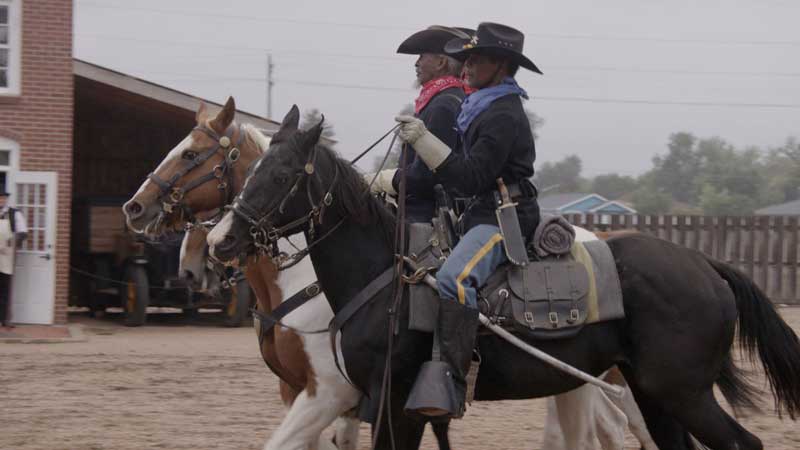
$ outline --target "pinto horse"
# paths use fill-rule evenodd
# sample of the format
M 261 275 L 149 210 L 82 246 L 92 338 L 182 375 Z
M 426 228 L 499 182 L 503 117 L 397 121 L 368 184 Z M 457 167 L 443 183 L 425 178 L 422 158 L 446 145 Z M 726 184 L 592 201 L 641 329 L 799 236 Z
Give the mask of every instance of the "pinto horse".
M 696 448 L 693 438 L 709 448 L 721 450 L 755 450 L 763 448 L 760 439 L 746 430 L 721 408 L 712 391 L 717 382 L 734 406 L 747 404 L 749 391 L 733 363 L 731 352 L 736 330 L 743 348 L 761 361 L 779 411 L 786 411 L 793 420 L 800 411 L 800 341 L 759 288 L 737 269 L 699 253 L 651 236 L 631 234 L 607 240 L 619 272 L 626 318 L 585 326 L 575 338 L 531 342 L 542 350 L 594 376 L 616 365 L 621 369 L 645 418 L 649 432 L 661 450 Z M 242 191 L 208 238 L 211 254 L 224 261 L 271 242 L 252 242 L 302 231 L 308 236 L 313 267 L 334 312 L 341 312 L 367 285 L 394 266 L 395 216 L 372 195 L 360 174 L 319 141 L 323 122 L 306 131 L 298 130 L 294 106 L 273 138 L 270 148 L 254 166 Z M 341 330 L 341 349 L 348 376 L 371 399 L 386 398 L 387 413 L 378 418 L 377 448 L 418 449 L 423 429 L 421 424 L 402 412 L 419 367 L 431 357 L 432 335 L 408 330 L 408 308 L 393 309 L 393 283 L 388 284 L 354 314 Z M 567 376 L 495 336 L 479 336 L 477 346 L 482 358 L 475 394 L 476 401 L 541 397 L 566 392 L 583 383 Z M 398 322 L 399 334 L 387 333 L 391 307 Z M 392 380 L 391 391 L 383 389 L 386 369 Z
M 168 153 L 152 175 L 147 178 L 136 193 L 123 207 L 129 228 L 140 232 L 160 233 L 171 227 L 183 226 L 197 216 L 223 207 L 243 186 L 248 168 L 268 147 L 269 139 L 252 126 L 234 123 L 235 103 L 230 97 L 216 117 L 209 114 L 203 103 L 196 114 L 197 126 L 186 138 Z M 338 416 L 343 416 L 337 425 L 336 441 L 339 449 L 355 449 L 359 423 L 347 414 L 357 403 L 360 396 L 335 369 L 324 335 L 300 335 L 289 329 L 274 327 L 261 342 L 260 351 L 266 364 L 280 379 L 281 398 L 288 409 L 287 415 L 266 445 L 266 450 L 281 449 L 331 448 L 332 444 L 321 438 L 320 433 Z M 269 258 L 249 258 L 245 267 L 245 275 L 256 296 L 258 310 L 269 315 L 284 299 L 276 267 Z M 317 297 L 286 317 L 284 322 L 298 329 L 316 329 L 327 325 L 332 313 L 324 297 Z M 183 268 L 188 275 L 198 241 L 204 245 L 205 231 L 199 226 L 184 237 L 188 256 Z M 284 275 L 283 279 L 312 282 L 313 270 L 299 267 Z M 196 264 L 204 264 L 203 257 L 194 259 L 194 272 L 200 272 Z M 223 135 L 228 138 L 228 146 L 220 146 Z M 235 147 L 235 159 L 230 157 Z

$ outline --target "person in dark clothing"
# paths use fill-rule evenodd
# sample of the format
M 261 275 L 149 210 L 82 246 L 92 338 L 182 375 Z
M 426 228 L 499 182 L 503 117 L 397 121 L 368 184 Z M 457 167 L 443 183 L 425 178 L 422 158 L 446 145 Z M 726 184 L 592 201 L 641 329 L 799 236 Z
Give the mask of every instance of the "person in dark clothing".
M 516 204 L 523 236 L 532 236 L 539 221 L 539 210 L 535 190 L 528 180 L 534 173 L 535 148 L 531 129 L 521 101 L 528 95 L 513 79 L 519 67 L 541 73 L 534 63 L 522 54 L 524 35 L 509 26 L 486 22 L 480 24 L 475 34 L 469 39 L 453 39 L 444 47 L 447 53 L 456 56 L 466 56 L 465 67 L 466 82 L 477 91 L 466 97 L 456 121 L 460 151 L 456 151 L 427 130 L 423 121 L 411 116 L 397 116 L 401 126 L 397 134 L 402 140 L 414 146 L 417 156 L 433 173 L 433 182 L 472 198 L 459 222 L 464 234 L 436 275 L 441 300 L 437 328 L 442 361 L 449 365 L 449 370 L 439 373 L 448 378 L 437 382 L 455 386 L 450 390 L 457 398 L 455 411 L 447 407 L 454 402 L 443 402 L 441 408 L 426 406 L 419 414 L 459 416 L 464 412 L 465 376 L 470 364 L 478 325 L 477 290 L 507 257 L 503 247 L 503 238 L 497 225 L 495 192 L 498 188 L 497 179 L 502 178 Z M 437 381 L 423 380 L 421 375 L 415 384 L 423 386 Z M 415 411 L 414 405 L 406 405 L 406 410 Z
M 462 61 L 444 54 L 444 45 L 453 38 L 469 38 L 474 30 L 437 26 L 433 26 L 412 35 L 400 44 L 397 53 L 419 55 L 415 63 L 417 82 L 421 92 L 415 101 L 415 117 L 419 118 L 430 132 L 451 148 L 456 148 L 458 136 L 455 123 L 462 102 L 465 96 L 465 85 L 461 79 Z M 416 154 L 412 146 L 409 146 L 406 158 L 406 215 L 411 222 L 429 222 L 434 215 L 434 177 L 432 172 Z M 385 192 L 397 196 L 400 174 L 396 169 L 387 169 L 380 172 L 372 188 L 373 192 Z
M 28 230 L 24 215 L 18 210 L 9 206 L 8 201 L 9 193 L 0 190 L 0 327 L 12 327 L 9 321 L 12 277 L 15 265 L 15 254 L 16 250 L 27 236 Z

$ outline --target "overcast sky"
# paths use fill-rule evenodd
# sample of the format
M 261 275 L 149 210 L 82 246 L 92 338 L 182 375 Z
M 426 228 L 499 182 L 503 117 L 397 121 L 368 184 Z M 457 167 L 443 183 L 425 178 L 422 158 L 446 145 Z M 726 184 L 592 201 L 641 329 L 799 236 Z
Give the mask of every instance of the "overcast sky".
M 719 136 L 738 146 L 774 147 L 783 143 L 788 136 L 800 136 L 800 2 L 793 0 L 660 0 L 502 1 L 468 0 L 445 2 L 423 1 L 213 0 L 75 0 L 75 57 L 219 102 L 233 94 L 240 109 L 266 115 L 266 55 L 271 52 L 274 65 L 273 119 L 280 120 L 294 102 L 302 109 L 319 108 L 334 126 L 340 153 L 352 157 L 392 126 L 395 112 L 415 98 L 413 56 L 394 54 L 399 43 L 413 32 L 433 24 L 475 27 L 482 21 L 496 21 L 516 27 L 526 34 L 525 52 L 545 73 L 540 77 L 521 69 L 517 79 L 532 97 L 526 105 L 546 120 L 537 143 L 537 164 L 577 153 L 582 159 L 586 176 L 612 172 L 636 175 L 650 167 L 652 155 L 665 152 L 669 133 L 686 130 L 702 137 Z

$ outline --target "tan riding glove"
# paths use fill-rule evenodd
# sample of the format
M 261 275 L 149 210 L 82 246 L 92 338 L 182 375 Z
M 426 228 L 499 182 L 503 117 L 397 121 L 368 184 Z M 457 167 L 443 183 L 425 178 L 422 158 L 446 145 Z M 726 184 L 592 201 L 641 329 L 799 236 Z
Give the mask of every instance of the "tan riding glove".
M 407 115 L 399 115 L 394 119 L 401 123 L 397 133 L 401 140 L 413 146 L 415 151 L 427 166 L 432 170 L 434 170 L 441 165 L 451 152 L 451 149 L 428 130 L 425 126 L 423 121 L 413 116 Z
M 373 177 L 375 180 L 370 186 L 370 192 L 376 194 L 384 192 L 395 197 L 397 193 L 392 184 L 393 178 L 397 169 L 384 169 L 377 173 L 377 178 L 375 172 L 363 174 L 364 180 L 367 184 L 372 183 Z

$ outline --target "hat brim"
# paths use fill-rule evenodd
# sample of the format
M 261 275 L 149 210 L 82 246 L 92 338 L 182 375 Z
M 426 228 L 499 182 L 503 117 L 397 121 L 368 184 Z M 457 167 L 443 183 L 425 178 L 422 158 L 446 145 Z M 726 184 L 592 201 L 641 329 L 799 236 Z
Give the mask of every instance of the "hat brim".
M 444 44 L 453 38 L 453 34 L 437 29 L 426 29 L 413 34 L 401 43 L 396 52 L 400 54 L 406 54 L 419 55 L 425 53 L 444 54 Z
M 470 45 L 470 39 L 464 39 L 456 38 L 447 42 L 444 48 L 444 52 L 448 55 L 456 58 L 464 60 L 471 54 L 478 53 L 499 56 L 510 60 L 516 62 L 519 66 L 539 74 L 544 74 L 532 61 L 523 54 L 503 48 L 492 46 Z

